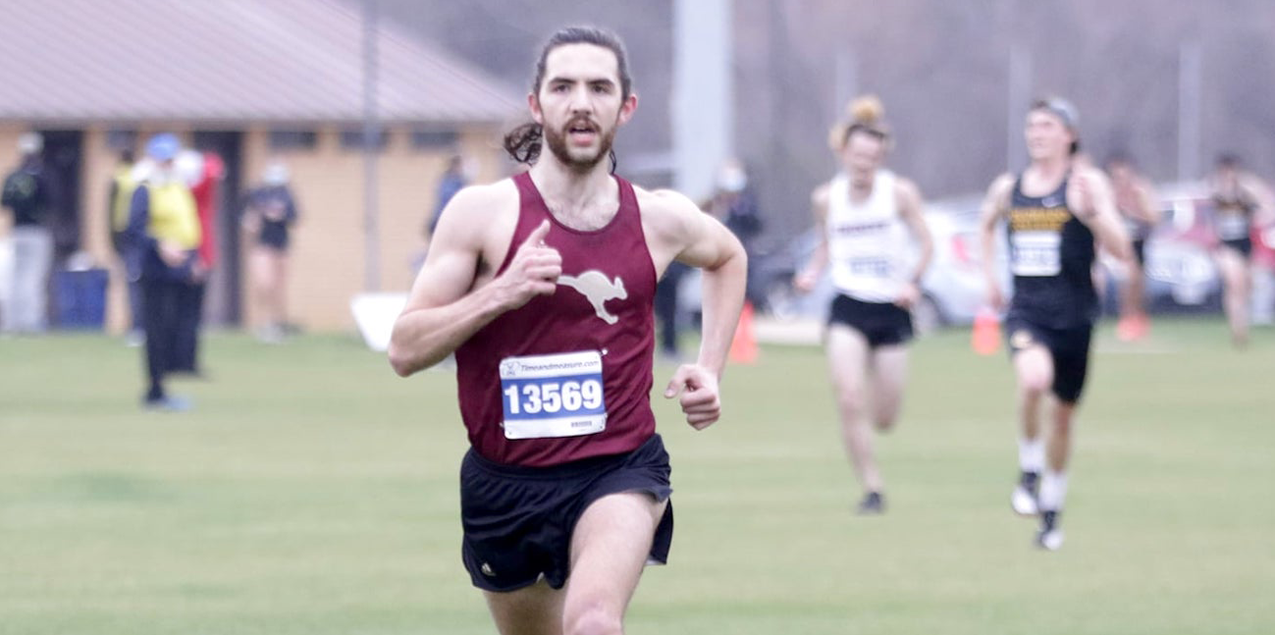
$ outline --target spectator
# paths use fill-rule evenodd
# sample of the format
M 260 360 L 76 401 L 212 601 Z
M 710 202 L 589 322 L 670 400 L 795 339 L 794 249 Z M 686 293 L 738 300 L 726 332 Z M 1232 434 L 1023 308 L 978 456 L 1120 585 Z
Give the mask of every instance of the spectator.
M 691 269 L 680 262 L 675 261 L 670 264 L 657 284 L 654 300 L 654 308 L 659 327 L 659 354 L 661 360 L 679 366 L 682 362 L 679 343 L 678 293 L 681 280 Z
M 267 166 L 263 176 L 263 184 L 248 194 L 242 224 L 256 239 L 251 255 L 251 276 L 259 317 L 257 335 L 261 341 L 269 343 L 281 342 L 288 329 L 286 306 L 289 237 L 291 226 L 297 221 L 298 213 L 294 198 L 289 187 L 289 172 L 286 166 L 278 161 Z
M 48 281 L 53 255 L 53 240 L 48 221 L 51 200 L 49 183 L 44 173 L 42 161 L 43 137 L 33 132 L 22 135 L 19 140 L 20 162 L 18 167 L 5 178 L 0 203 L 12 213 L 11 243 L 12 247 L 12 277 L 8 290 L 8 296 L 3 303 L 0 329 L 7 333 L 38 333 L 47 329 L 47 305 Z
M 127 236 L 131 198 L 137 186 L 137 163 L 132 149 L 124 149 L 119 155 L 115 172 L 109 186 L 107 215 L 113 247 L 124 269 L 127 288 L 131 326 L 125 340 L 129 346 L 140 346 L 144 339 L 140 274 L 141 261 L 136 249 L 131 249 Z
M 448 162 L 448 167 L 441 177 L 437 187 L 435 205 L 429 220 L 426 235 L 427 240 L 432 237 L 438 222 L 439 217 L 443 209 L 453 196 L 468 184 L 470 180 L 465 173 L 463 156 L 453 155 Z
M 176 161 L 179 178 L 189 185 L 195 204 L 200 223 L 201 240 L 198 251 L 199 260 L 195 275 L 190 282 L 182 287 L 182 297 L 178 304 L 180 308 L 178 335 L 170 365 L 170 371 L 200 376 L 204 375 L 198 356 L 199 334 L 201 330 L 203 309 L 208 277 L 214 267 L 216 258 L 215 223 L 217 208 L 217 184 L 224 174 L 224 164 L 216 154 L 188 150 L 180 153 Z
M 755 261 L 757 239 L 763 231 L 763 224 L 754 193 L 748 186 L 748 177 L 744 166 L 735 158 L 725 160 L 717 173 L 715 193 L 704 208 L 730 229 L 743 245 L 750 261 Z M 765 309 L 765 300 L 750 266 L 747 284 L 746 300 L 759 309 Z

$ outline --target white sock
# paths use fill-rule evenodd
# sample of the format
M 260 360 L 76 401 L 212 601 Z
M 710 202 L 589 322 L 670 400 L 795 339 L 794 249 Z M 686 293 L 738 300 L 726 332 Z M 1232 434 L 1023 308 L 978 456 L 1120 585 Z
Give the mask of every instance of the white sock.
M 1059 511 L 1063 506 L 1067 490 L 1067 474 L 1063 472 L 1056 472 L 1052 470 L 1046 470 L 1043 475 L 1039 495 L 1039 506 L 1042 511 Z
M 1045 463 L 1045 444 L 1043 438 L 1029 439 L 1020 437 L 1018 442 L 1019 448 L 1019 457 L 1020 469 L 1024 472 L 1030 472 L 1038 474 L 1043 471 Z

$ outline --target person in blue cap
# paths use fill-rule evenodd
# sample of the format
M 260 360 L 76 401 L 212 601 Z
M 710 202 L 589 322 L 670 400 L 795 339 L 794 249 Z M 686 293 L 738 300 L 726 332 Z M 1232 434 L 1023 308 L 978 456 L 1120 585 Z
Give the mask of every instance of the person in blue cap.
M 145 355 L 149 384 L 142 404 L 148 409 L 171 411 L 187 410 L 191 406 L 187 400 L 167 394 L 163 384 L 179 331 L 180 303 L 183 297 L 182 289 L 200 274 L 197 250 L 202 238 L 196 203 L 187 184 L 174 170 L 174 160 L 182 146 L 174 134 L 162 133 L 151 137 L 146 146 L 146 156 L 155 165 L 141 179 L 131 199 L 127 232 L 128 239 L 140 255 Z

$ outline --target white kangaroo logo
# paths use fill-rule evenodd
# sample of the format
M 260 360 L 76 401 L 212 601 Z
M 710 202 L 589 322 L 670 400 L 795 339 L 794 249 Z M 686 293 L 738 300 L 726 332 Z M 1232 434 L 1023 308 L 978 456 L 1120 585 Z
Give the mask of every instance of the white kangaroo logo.
M 558 284 L 569 287 L 584 295 L 592 305 L 598 316 L 608 324 L 614 324 L 618 321 L 618 317 L 608 312 L 604 306 L 605 302 L 615 299 L 627 299 L 627 292 L 620 277 L 616 276 L 613 282 L 607 278 L 605 274 L 596 270 L 583 271 L 579 276 L 560 275 L 557 281 Z

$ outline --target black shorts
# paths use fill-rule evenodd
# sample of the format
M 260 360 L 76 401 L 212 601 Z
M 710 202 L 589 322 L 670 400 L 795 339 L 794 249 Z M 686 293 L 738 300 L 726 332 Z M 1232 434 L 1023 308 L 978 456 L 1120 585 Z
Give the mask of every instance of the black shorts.
M 1086 378 L 1093 325 L 1088 324 L 1062 329 L 1043 326 L 1011 313 L 1005 320 L 1005 330 L 1011 357 L 1018 352 L 1033 345 L 1040 344 L 1049 350 L 1053 363 L 1053 382 L 1051 390 L 1062 401 L 1068 403 L 1078 402 L 1083 390 Z
M 1133 251 L 1139 265 L 1145 267 L 1145 249 L 1146 239 L 1137 239 L 1130 242 L 1131 243 Z
M 840 293 L 834 300 L 829 315 L 828 324 L 843 324 L 860 332 L 865 338 L 871 348 L 902 344 L 911 340 L 914 335 L 910 312 L 892 303 L 877 303 L 860 301 Z
M 1253 247 L 1251 238 L 1240 238 L 1220 241 L 1225 248 L 1229 248 L 1238 252 L 1246 258 L 1250 257 L 1253 251 Z
M 671 495 L 669 458 L 658 434 L 630 453 L 586 459 L 552 467 L 536 468 L 497 464 L 483 458 L 471 449 L 461 464 L 461 504 L 463 531 L 462 559 L 475 586 L 488 591 L 507 592 L 534 584 L 543 577 L 555 590 L 563 587 L 569 575 L 570 545 L 576 522 L 591 503 L 606 495 L 624 492 L 643 492 L 662 502 Z M 648 560 L 666 564 L 673 534 L 673 513 L 670 501 L 655 532 Z

